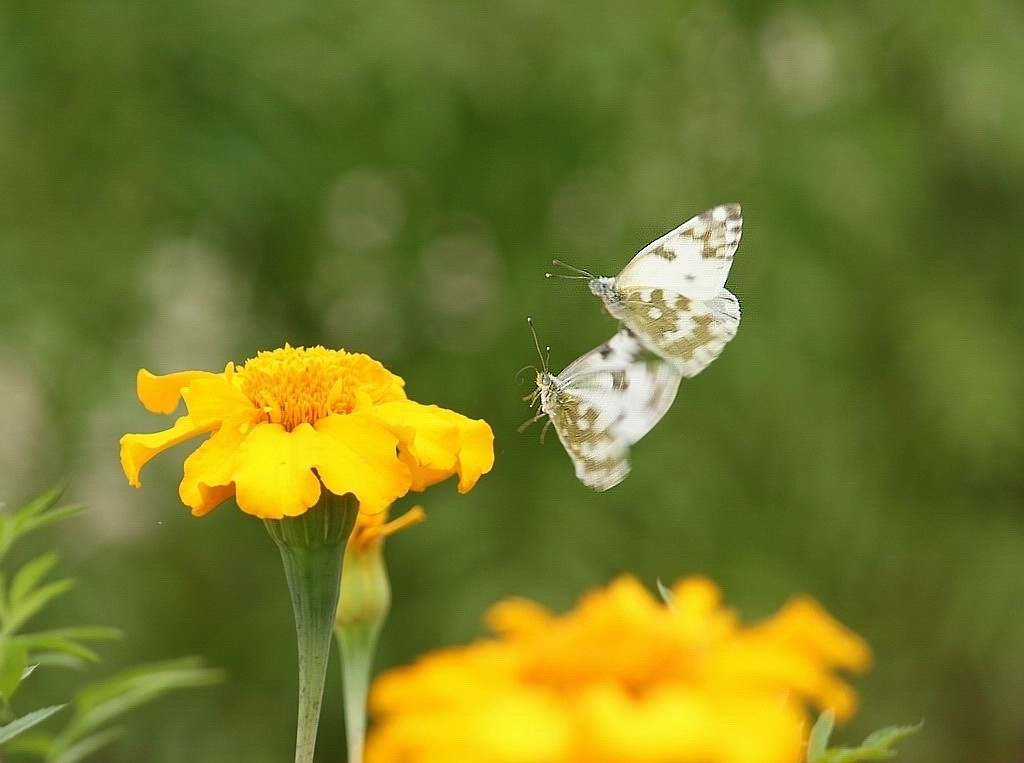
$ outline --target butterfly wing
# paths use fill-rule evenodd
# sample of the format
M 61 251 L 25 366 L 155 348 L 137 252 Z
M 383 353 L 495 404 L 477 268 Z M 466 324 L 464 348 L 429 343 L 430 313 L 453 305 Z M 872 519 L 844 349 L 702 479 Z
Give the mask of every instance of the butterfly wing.
M 628 329 L 623 329 L 607 342 L 571 363 L 558 377 L 554 377 L 547 392 L 542 391 L 542 407 L 549 416 L 559 438 L 573 462 L 577 476 L 585 485 L 599 491 L 607 490 L 622 481 L 630 470 L 628 448 L 645 435 L 661 419 L 675 398 L 681 376 L 675 368 L 663 361 L 641 359 L 642 345 Z
M 740 309 L 736 297 L 723 288 L 715 298 L 706 302 L 692 299 L 664 289 L 629 286 L 620 289 L 618 295 L 621 305 L 619 316 L 624 325 L 635 333 L 646 347 L 675 366 L 684 377 L 695 376 L 715 359 L 737 332 L 740 319 Z
M 620 290 L 631 287 L 661 288 L 698 301 L 714 300 L 724 287 L 742 232 L 741 207 L 737 204 L 727 204 L 715 207 L 692 218 L 647 246 L 632 259 L 615 279 L 616 287 Z

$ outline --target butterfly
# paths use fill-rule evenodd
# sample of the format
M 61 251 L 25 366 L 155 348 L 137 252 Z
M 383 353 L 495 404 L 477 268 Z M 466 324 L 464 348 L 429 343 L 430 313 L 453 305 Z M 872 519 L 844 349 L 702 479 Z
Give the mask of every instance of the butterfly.
M 741 311 L 736 297 L 724 287 L 741 234 L 742 225 L 741 208 L 737 203 L 715 207 L 692 218 L 642 249 L 615 277 L 598 277 L 557 260 L 555 264 L 574 270 L 580 275 L 562 277 L 586 279 L 591 292 L 602 299 L 607 310 L 635 335 L 646 348 L 675 366 L 684 377 L 695 376 L 715 359 L 737 332 Z
M 574 464 L 576 476 L 587 486 L 599 491 L 605 491 L 620 483 L 630 472 L 629 447 L 646 435 L 664 415 L 675 398 L 681 378 L 680 372 L 673 366 L 657 358 L 643 358 L 644 347 L 633 332 L 624 327 L 605 343 L 579 357 L 557 375 L 549 372 L 546 359 L 542 354 L 542 368 L 536 375 L 537 389 L 525 397 L 533 406 L 539 402 L 538 413 L 520 427 L 520 431 L 546 415 L 554 429 Z

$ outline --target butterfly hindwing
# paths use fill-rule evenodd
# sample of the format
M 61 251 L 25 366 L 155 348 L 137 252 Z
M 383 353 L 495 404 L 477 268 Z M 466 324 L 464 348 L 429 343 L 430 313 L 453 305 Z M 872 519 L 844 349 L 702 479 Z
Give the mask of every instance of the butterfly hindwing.
M 658 355 L 671 361 L 685 378 L 695 376 L 715 359 L 737 332 L 740 318 L 739 305 L 734 295 L 723 288 L 716 298 L 707 302 L 697 301 L 664 289 L 656 288 L 625 287 L 620 290 L 622 309 L 619 316 L 623 324 L 645 340 L 645 344 Z
M 586 485 L 600 491 L 607 490 L 622 481 L 630 470 L 628 450 L 660 420 L 674 400 L 681 376 L 678 370 L 663 361 L 642 359 L 643 346 L 632 332 L 624 328 L 608 342 L 582 356 L 568 366 L 560 375 L 540 374 L 538 380 L 542 410 L 548 414 L 560 440 L 573 461 L 577 477 Z

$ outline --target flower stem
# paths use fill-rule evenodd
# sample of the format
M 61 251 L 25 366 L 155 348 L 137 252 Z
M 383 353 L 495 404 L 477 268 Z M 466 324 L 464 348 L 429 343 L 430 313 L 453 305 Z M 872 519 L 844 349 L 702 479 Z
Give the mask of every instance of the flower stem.
M 339 593 L 345 545 L 358 513 L 358 502 L 352 494 L 337 496 L 324 490 L 318 503 L 300 516 L 264 521 L 268 531 L 280 549 L 294 610 L 298 645 L 299 700 L 295 763 L 312 763 Z
M 342 653 L 342 668 L 348 754 L 347 760 L 351 763 L 362 763 L 366 726 L 366 702 L 378 628 L 370 626 L 352 626 L 337 631 Z

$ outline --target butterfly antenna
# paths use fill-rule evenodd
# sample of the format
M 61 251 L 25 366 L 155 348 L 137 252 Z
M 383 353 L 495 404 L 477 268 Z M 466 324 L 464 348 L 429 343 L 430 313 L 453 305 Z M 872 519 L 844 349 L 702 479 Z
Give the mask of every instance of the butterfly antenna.
M 537 352 L 542 364 L 542 369 L 546 374 L 548 371 L 548 362 L 550 354 L 550 345 L 547 349 L 547 356 L 541 350 L 538 338 L 531 317 L 527 317 L 527 321 L 532 334 Z
M 571 270 L 575 274 L 553 273 L 545 273 L 546 278 L 550 278 L 554 277 L 572 280 L 589 280 L 595 278 L 592 274 L 582 269 L 569 264 L 555 258 L 552 262 L 555 265 Z

